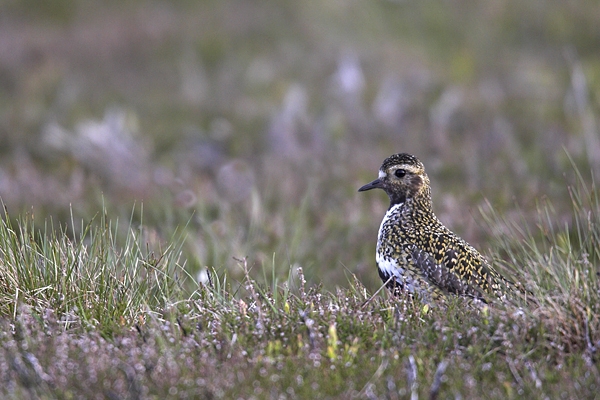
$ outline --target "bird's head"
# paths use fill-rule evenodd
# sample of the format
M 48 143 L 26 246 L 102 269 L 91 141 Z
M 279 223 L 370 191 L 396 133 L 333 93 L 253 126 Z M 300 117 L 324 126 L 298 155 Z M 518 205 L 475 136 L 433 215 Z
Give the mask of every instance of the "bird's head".
M 422 197 L 428 199 L 430 198 L 430 182 L 423 165 L 415 156 L 405 153 L 400 153 L 389 157 L 385 159 L 379 171 L 379 177 L 375 180 L 363 186 L 358 190 L 359 192 L 379 188 L 384 190 L 390 198 L 391 205 L 405 202 L 408 199 Z

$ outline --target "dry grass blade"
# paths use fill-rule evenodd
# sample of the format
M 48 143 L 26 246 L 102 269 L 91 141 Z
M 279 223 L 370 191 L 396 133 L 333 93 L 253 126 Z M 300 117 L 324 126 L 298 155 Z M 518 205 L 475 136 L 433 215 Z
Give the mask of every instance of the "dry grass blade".
M 418 384 L 417 377 L 418 377 L 416 361 L 413 355 L 409 355 L 408 360 L 406 364 L 407 381 L 410 392 L 410 396 L 411 400 L 418 400 Z
M 448 365 L 448 360 L 443 360 L 438 364 L 430 390 L 429 396 L 430 400 L 434 400 L 438 398 L 441 387 L 443 380 L 444 374 Z

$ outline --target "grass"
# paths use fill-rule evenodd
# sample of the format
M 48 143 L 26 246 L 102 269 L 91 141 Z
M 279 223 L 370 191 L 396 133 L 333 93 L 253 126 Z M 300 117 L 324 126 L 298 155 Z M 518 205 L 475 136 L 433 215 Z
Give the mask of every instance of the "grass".
M 98 327 L 103 335 L 110 335 L 116 324 L 130 325 L 143 316 L 146 311 L 162 307 L 180 297 L 179 280 L 188 276 L 180 262 L 181 240 L 176 238 L 163 249 L 158 246 L 155 250 L 144 234 L 143 228 L 128 227 L 123 241 L 118 238 L 119 226 L 118 221 L 110 222 L 103 213 L 99 219 L 79 228 L 80 233 L 77 238 L 71 238 L 68 233 L 75 231 L 74 226 L 57 230 L 46 226 L 40 231 L 27 215 L 13 226 L 6 214 L 0 225 L 2 267 L 1 314 L 16 317 L 20 306 L 25 305 L 38 314 L 44 314 L 48 309 L 60 316 L 66 329 Z M 124 246 L 117 246 L 120 241 Z
M 164 244 L 163 250 L 151 250 L 141 228 L 128 227 L 124 240 L 118 241 L 119 224 L 102 217 L 86 226 L 76 238 L 69 238 L 69 230 L 36 230 L 27 216 L 12 225 L 6 217 L 0 226 L 1 260 L 0 378 L 3 398 L 352 398 L 456 398 L 592 398 L 597 392 L 600 379 L 597 367 L 597 347 L 600 343 L 599 290 L 597 271 L 600 227 L 596 189 L 581 182 L 571 190 L 573 208 L 571 225 L 558 225 L 550 204 L 541 207 L 536 231 L 525 231 L 521 225 L 511 225 L 491 213 L 484 212 L 491 230 L 498 229 L 496 254 L 503 255 L 499 268 L 514 275 L 532 294 L 534 302 L 519 304 L 493 304 L 482 309 L 470 307 L 460 299 L 453 299 L 444 307 L 430 307 L 414 299 L 389 297 L 386 292 L 373 296 L 357 279 L 350 279 L 346 287 L 331 291 L 307 285 L 301 268 L 292 268 L 288 279 L 280 283 L 272 276 L 268 287 L 251 277 L 247 258 L 235 260 L 243 278 L 239 281 L 232 280 L 227 271 L 211 270 L 206 285 L 198 284 L 185 271 L 182 255 L 184 238 L 176 236 Z
M 598 129 L 600 78 L 597 1 L 524 3 L 506 0 L 476 6 L 461 0 L 411 2 L 265 1 L 243 3 L 229 0 L 177 3 L 56 0 L 52 6 L 32 7 L 29 0 L 14 0 L 0 4 L 0 197 L 5 205 L 0 231 L 0 397 L 19 398 L 409 398 L 594 397 L 597 390 L 599 206 L 594 178 L 600 172 Z M 395 152 L 410 152 L 422 159 L 432 180 L 434 207 L 441 220 L 493 260 L 495 265 L 533 294 L 530 301 L 475 310 L 457 300 L 442 309 L 376 292 L 381 284 L 374 265 L 374 237 L 388 201 L 383 193 L 363 196 L 355 190 L 373 179 L 382 159 Z

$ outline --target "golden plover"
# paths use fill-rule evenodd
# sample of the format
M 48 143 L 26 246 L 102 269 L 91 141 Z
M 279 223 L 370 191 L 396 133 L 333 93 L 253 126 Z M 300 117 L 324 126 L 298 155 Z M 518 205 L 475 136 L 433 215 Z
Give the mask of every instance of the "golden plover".
M 413 155 L 403 153 L 391 156 L 383 162 L 377 179 L 361 187 L 358 192 L 379 188 L 386 192 L 390 200 L 390 206 L 384 217 L 379 230 L 376 252 L 376 259 L 380 277 L 395 294 L 404 292 L 418 296 L 426 301 L 444 298 L 449 293 L 484 300 L 486 296 L 491 294 L 503 299 L 504 292 L 511 283 L 493 269 L 483 256 L 474 248 L 443 225 L 433 212 L 431 194 L 430 181 L 421 162 Z

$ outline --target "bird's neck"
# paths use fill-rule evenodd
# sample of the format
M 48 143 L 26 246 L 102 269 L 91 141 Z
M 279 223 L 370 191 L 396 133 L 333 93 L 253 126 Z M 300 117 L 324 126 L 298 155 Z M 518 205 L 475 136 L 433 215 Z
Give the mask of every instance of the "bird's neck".
M 418 209 L 422 211 L 423 212 L 429 212 L 433 213 L 432 201 L 430 197 L 420 196 L 416 197 L 414 197 L 407 200 L 405 203 L 410 204 L 411 208 Z
M 425 186 L 415 195 L 414 199 L 419 208 L 429 211 L 433 214 L 432 198 L 431 194 L 431 190 L 429 186 Z
M 402 201 L 396 202 L 391 199 L 389 210 L 390 209 L 397 205 L 402 205 L 397 211 L 404 210 L 400 212 L 406 213 L 408 210 L 408 214 L 409 214 L 414 216 L 418 214 L 421 218 L 424 216 L 430 217 L 436 219 L 435 215 L 433 211 L 431 196 L 427 193 L 413 197 L 407 198 L 403 198 Z

